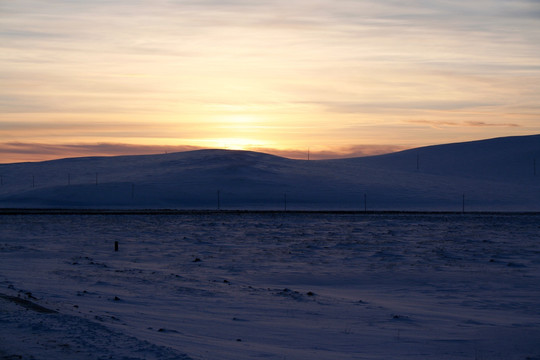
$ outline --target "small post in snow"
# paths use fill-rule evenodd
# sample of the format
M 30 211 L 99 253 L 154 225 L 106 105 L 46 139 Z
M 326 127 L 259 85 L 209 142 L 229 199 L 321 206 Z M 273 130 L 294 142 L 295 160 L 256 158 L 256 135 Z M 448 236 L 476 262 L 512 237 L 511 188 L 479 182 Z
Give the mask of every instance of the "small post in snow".
M 119 245 L 118 241 L 115 241 L 114 245 L 114 249 L 116 253 L 119 249 Z
M 364 212 L 367 212 L 367 194 L 364 194 Z

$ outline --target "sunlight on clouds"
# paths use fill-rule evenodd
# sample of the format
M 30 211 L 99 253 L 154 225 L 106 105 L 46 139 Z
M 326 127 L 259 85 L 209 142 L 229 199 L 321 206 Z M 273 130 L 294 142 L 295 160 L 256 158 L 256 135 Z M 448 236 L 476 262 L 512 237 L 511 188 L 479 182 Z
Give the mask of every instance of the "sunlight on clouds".
M 0 17 L 0 135 L 2 139 L 59 143 L 107 141 L 161 145 L 185 145 L 238 148 L 260 147 L 284 150 L 319 146 L 322 151 L 334 151 L 345 146 L 387 144 L 411 146 L 540 132 L 540 66 L 540 9 L 536 1 L 420 2 L 406 5 L 392 1 L 339 1 L 275 0 L 264 2 L 231 1 L 87 2 L 52 0 L 46 4 L 31 0 L 23 2 L 2 2 L 0 10 L 10 16 Z
M 253 139 L 237 137 L 237 138 L 232 137 L 230 138 L 206 139 L 198 140 L 197 142 L 201 147 L 214 148 L 233 150 L 248 150 L 254 148 L 267 146 L 267 144 L 263 141 Z
M 216 119 L 219 124 L 219 126 L 223 131 L 240 132 L 255 132 L 261 127 L 256 124 L 261 122 L 251 115 L 223 115 Z

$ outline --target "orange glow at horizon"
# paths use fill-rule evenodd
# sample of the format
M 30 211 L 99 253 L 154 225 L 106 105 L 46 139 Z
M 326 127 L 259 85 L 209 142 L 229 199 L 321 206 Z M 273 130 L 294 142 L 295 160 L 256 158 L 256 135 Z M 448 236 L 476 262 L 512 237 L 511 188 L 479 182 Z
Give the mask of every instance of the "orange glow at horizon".
M 383 1 L 322 0 L 316 3 L 305 0 L 254 2 L 187 2 L 134 3 L 123 0 L 96 3 L 54 0 L 54 7 L 35 0 L 3 3 L 0 7 L 8 16 L 0 17 L 0 163 L 40 158 L 45 147 L 52 153 L 46 156 L 72 156 L 68 149 L 88 149 L 117 155 L 122 147 L 128 152 L 181 147 L 204 147 L 302 153 L 308 148 L 320 153 L 343 154 L 362 147 L 384 150 L 497 137 L 540 133 L 540 18 L 531 15 L 540 12 L 538 3 L 494 0 L 494 5 L 428 2 L 405 5 Z

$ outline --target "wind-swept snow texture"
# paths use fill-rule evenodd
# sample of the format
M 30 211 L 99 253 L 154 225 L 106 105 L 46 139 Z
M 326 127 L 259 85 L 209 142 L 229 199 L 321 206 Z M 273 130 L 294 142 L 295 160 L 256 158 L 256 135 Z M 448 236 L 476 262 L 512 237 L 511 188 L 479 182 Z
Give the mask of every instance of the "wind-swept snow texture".
M 93 359 L 437 359 L 540 360 L 540 215 L 480 214 L 309 214 L 287 213 L 215 213 L 209 214 L 155 215 L 0 215 L 0 359 Z
M 243 151 L 205 150 L 157 155 L 110 157 L 76 158 L 34 163 L 0 164 L 0 208 L 139 208 L 204 209 L 309 210 L 339 210 L 498 211 L 540 211 L 540 135 L 529 136 L 510 137 L 420 148 L 381 156 L 322 161 L 293 160 L 260 153 Z

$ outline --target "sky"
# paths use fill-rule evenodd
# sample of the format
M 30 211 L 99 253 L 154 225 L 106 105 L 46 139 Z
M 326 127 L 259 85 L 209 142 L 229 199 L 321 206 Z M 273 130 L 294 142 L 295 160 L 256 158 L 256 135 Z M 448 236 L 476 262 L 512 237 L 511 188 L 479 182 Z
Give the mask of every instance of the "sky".
M 0 163 L 42 160 L 77 156 L 161 153 L 206 148 L 247 149 L 296 158 L 324 158 L 371 155 L 426 145 L 540 133 L 540 0 L 419 0 L 415 1 L 363 0 L 91 0 L 0 0 Z

